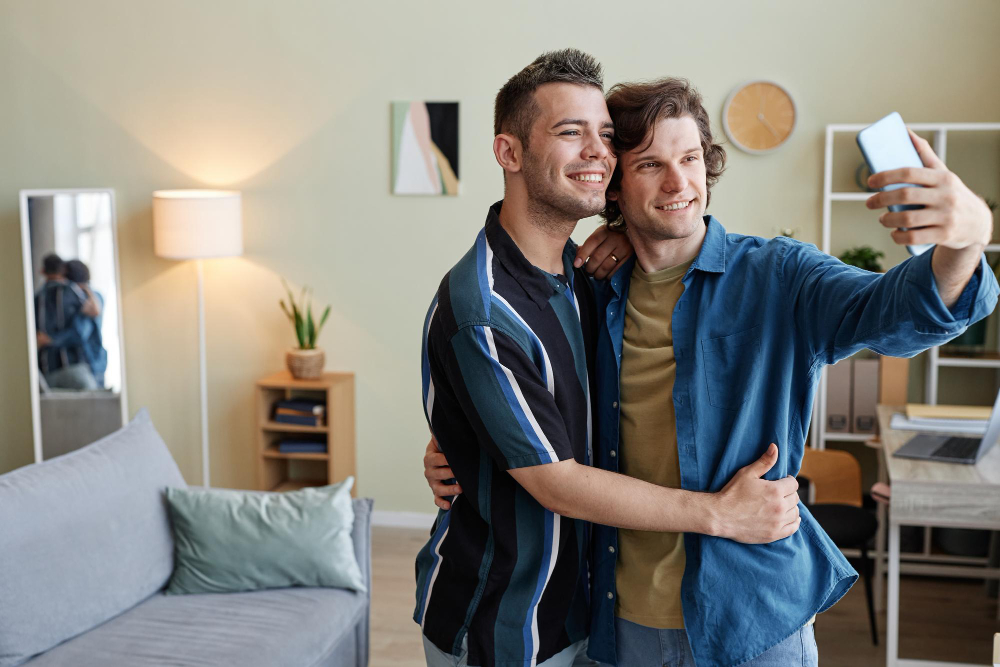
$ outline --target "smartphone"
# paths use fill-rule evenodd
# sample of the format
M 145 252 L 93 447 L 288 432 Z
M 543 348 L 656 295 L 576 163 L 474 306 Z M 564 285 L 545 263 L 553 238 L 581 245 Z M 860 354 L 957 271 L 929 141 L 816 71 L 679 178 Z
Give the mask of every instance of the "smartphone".
M 913 144 L 903 120 L 898 112 L 892 113 L 860 131 L 857 136 L 857 142 L 863 156 L 872 174 L 907 167 L 915 167 L 920 168 L 924 166 Z M 908 251 L 913 255 L 919 255 L 933 247 L 933 244 L 907 245 Z M 888 209 L 894 212 L 925 208 L 921 205 L 890 205 Z M 899 183 L 886 186 L 883 191 L 892 190 L 907 187 L 922 187 L 912 184 Z

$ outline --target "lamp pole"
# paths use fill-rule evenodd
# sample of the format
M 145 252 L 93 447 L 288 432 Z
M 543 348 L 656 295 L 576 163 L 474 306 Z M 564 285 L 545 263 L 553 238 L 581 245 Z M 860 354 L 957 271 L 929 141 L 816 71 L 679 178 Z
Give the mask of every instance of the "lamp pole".
M 210 488 L 209 434 L 208 427 L 206 341 L 204 297 L 204 281 L 203 260 L 199 258 L 195 260 L 197 275 L 198 309 L 199 356 L 200 388 L 201 426 L 203 487 Z
M 154 251 L 157 256 L 177 260 L 194 259 L 197 279 L 199 364 L 202 467 L 202 483 L 205 488 L 210 488 L 209 432 L 205 316 L 203 258 L 239 256 L 243 251 L 241 194 L 237 191 L 195 190 L 161 190 L 153 193 Z

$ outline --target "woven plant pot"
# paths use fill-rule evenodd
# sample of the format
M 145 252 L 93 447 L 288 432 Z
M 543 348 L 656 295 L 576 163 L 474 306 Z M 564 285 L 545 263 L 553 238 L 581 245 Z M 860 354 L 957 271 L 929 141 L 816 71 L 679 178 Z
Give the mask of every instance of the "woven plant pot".
M 318 379 L 322 376 L 325 363 L 325 353 L 321 348 L 311 349 L 302 349 L 294 348 L 287 351 L 286 356 L 286 366 L 295 379 Z

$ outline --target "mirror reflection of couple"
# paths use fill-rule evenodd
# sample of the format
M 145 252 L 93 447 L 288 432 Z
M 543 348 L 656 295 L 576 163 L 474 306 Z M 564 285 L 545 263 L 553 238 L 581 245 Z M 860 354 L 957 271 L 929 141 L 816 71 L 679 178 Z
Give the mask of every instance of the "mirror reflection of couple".
M 55 253 L 49 253 L 42 260 L 42 272 L 46 281 L 34 296 L 36 334 L 38 349 L 38 365 L 44 382 L 50 389 L 94 390 L 103 388 L 107 359 L 101 332 L 104 302 L 104 297 L 89 286 L 90 272 L 86 264 L 78 259 L 65 261 Z
M 571 49 L 544 54 L 504 84 L 496 98 L 494 154 L 504 173 L 504 199 L 491 207 L 473 248 L 444 276 L 423 324 L 423 408 L 439 448 L 429 444 L 424 469 L 442 510 L 416 562 L 416 621 L 421 627 L 427 664 L 433 667 L 514 667 L 743 665 L 747 667 L 815 667 L 819 659 L 811 620 L 845 594 L 858 575 L 798 498 L 794 476 L 800 468 L 819 370 L 866 347 L 887 355 L 907 357 L 951 339 L 993 310 L 1000 288 L 982 253 L 992 234 L 992 216 L 985 203 L 937 158 L 925 140 L 912 136 L 925 168 L 880 172 L 868 182 L 874 189 L 905 182 L 925 186 L 873 193 L 866 205 L 921 204 L 921 210 L 883 212 L 879 220 L 897 244 L 933 243 L 936 247 L 879 275 L 851 267 L 803 242 L 730 234 L 705 208 L 726 161 L 700 97 L 686 81 L 672 78 L 616 85 L 605 98 L 600 66 L 591 56 Z M 601 228 L 579 248 L 568 239 L 578 220 L 599 213 L 628 237 Z

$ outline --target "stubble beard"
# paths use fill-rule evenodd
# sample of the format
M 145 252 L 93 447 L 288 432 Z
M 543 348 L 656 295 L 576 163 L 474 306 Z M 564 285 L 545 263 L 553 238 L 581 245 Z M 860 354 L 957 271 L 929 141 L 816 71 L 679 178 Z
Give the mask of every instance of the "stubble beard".
M 596 192 L 590 197 L 579 196 L 563 191 L 548 179 L 544 165 L 537 162 L 529 152 L 525 151 L 523 155 L 523 165 L 522 170 L 528 198 L 528 212 L 535 224 L 549 231 L 564 231 L 565 226 L 570 225 L 570 231 L 580 219 L 598 214 L 605 206 L 604 194 Z

